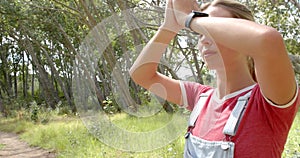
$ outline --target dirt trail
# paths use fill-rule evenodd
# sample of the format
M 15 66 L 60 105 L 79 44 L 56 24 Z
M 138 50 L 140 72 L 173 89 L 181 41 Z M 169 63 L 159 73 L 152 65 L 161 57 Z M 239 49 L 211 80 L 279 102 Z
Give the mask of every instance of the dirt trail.
M 18 135 L 15 134 L 2 132 L 0 130 L 0 153 L 0 158 L 55 158 L 55 156 L 54 152 L 47 151 L 43 149 L 37 147 L 33 147 L 29 146 L 26 142 L 21 141 L 18 136 Z M 1 147 L 1 146 L 5 146 L 3 147 Z

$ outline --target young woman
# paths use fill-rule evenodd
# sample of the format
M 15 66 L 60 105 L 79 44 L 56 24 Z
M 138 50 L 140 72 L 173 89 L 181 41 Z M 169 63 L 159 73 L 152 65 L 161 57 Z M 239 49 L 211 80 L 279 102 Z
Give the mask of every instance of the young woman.
M 192 10 L 198 10 L 195 0 L 167 0 L 167 6 L 165 12 L 165 21 L 154 36 L 144 48 L 130 70 L 131 77 L 138 84 L 169 101 L 185 107 L 193 112 L 190 121 L 189 133 L 186 137 L 185 157 L 232 157 L 243 158 L 264 157 L 280 158 L 284 148 L 288 133 L 300 103 L 299 91 L 291 64 L 281 35 L 273 28 L 255 23 L 249 9 L 240 3 L 232 0 L 216 0 L 204 5 L 201 11 L 209 15 L 209 17 L 200 17 L 191 15 Z M 158 63 L 168 45 L 178 32 L 186 27 L 202 35 L 199 40 L 199 50 L 209 69 L 215 69 L 218 79 L 216 88 L 191 82 L 174 80 L 157 72 Z M 209 95 L 204 98 L 202 94 Z

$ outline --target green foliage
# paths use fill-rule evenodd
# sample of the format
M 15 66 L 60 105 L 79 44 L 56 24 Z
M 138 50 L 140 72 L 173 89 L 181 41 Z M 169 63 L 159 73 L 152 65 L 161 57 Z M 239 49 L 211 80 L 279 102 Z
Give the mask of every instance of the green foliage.
M 8 109 L 8 113 L 7 117 L 10 118 L 15 118 L 19 120 L 27 121 L 31 122 L 35 124 L 47 124 L 51 119 L 52 118 L 58 116 L 62 116 L 64 117 L 68 115 L 69 116 L 73 116 L 73 115 L 69 106 L 60 102 L 57 104 L 57 108 L 54 110 L 50 109 L 52 108 L 47 108 L 45 104 L 38 104 L 34 101 L 30 102 L 31 103 L 26 103 L 26 106 L 19 106 L 17 105 L 23 102 L 19 101 L 18 101 L 14 104 L 10 105 L 15 107 Z M 22 128 L 22 125 L 18 127 Z M 17 108 L 14 106 L 18 106 L 18 108 Z
M 6 146 L 4 144 L 0 144 L 0 150 L 1 150 Z
M 290 2 L 286 2 L 280 1 L 276 2 L 266 1 L 262 1 L 254 2 L 256 1 L 251 1 L 250 6 L 255 14 L 255 19 L 256 17 L 257 22 L 276 28 L 282 35 L 286 43 L 287 48 L 288 52 L 292 54 L 296 54 L 300 55 L 300 49 L 299 45 L 300 39 L 300 30 L 299 26 L 300 22 L 300 8 L 298 8 Z
M 5 104 L 7 109 L 13 114 L 11 110 L 23 108 L 27 108 L 29 103 L 34 99 L 38 105 L 42 104 L 46 104 L 45 97 L 48 97 L 43 93 L 59 94 L 60 101 L 64 102 L 66 94 L 72 95 L 71 89 L 73 61 L 81 43 L 89 32 L 98 24 L 113 14 L 118 14 L 123 10 L 135 7 L 136 17 L 139 22 L 145 24 L 144 28 L 124 32 L 122 36 L 116 37 L 114 26 L 106 30 L 110 39 L 112 39 L 111 45 L 112 49 L 110 53 L 114 56 L 116 60 L 126 66 L 123 73 L 127 73 L 126 71 L 133 61 L 138 52 L 133 53 L 128 57 L 124 57 L 124 53 L 137 51 L 135 47 L 138 45 L 142 46 L 154 33 L 162 19 L 163 15 L 163 10 L 156 7 L 164 5 L 164 1 L 151 2 L 147 3 L 138 0 L 112 1 L 107 2 L 99 0 L 93 2 L 84 1 L 87 7 L 87 11 L 82 4 L 71 0 L 55 1 L 40 0 L 34 1 L 23 0 L 13 1 L 4 0 L 0 2 L 0 13 L 1 19 L 0 26 L 0 46 L 1 50 L 0 69 L 0 82 L 1 86 L 0 91 L 5 103 L 17 99 L 18 104 Z M 257 22 L 277 28 L 283 35 L 289 53 L 299 55 L 300 51 L 299 43 L 300 41 L 300 10 L 290 1 L 255 1 L 241 0 L 249 5 L 255 14 Z M 172 48 L 172 53 L 166 54 L 164 58 L 169 64 L 174 73 L 183 67 L 199 72 L 195 67 L 196 63 L 191 52 L 194 48 L 185 48 L 181 49 L 175 44 Z M 31 71 L 39 63 L 46 70 L 52 73 L 47 73 L 48 77 L 54 80 L 48 84 L 52 84 L 58 89 L 49 92 L 38 87 L 42 85 L 30 85 Z M 112 83 L 111 79 L 111 73 L 108 67 L 108 61 L 101 60 L 102 64 L 99 64 L 99 70 L 103 76 L 100 80 L 108 80 L 100 84 L 100 90 L 104 98 L 109 97 Z M 28 86 L 34 86 L 39 88 L 31 96 L 27 96 L 23 101 L 13 97 L 16 95 L 20 96 L 20 93 L 14 91 L 12 74 L 17 73 L 18 84 L 17 91 L 22 92 L 22 82 L 27 82 Z M 112 99 L 106 99 L 103 103 L 108 113 L 114 113 L 119 110 Z M 25 49 L 30 46 L 24 44 L 24 40 L 29 40 L 38 59 L 38 63 L 33 63 L 32 57 Z M 186 55 L 185 59 L 191 63 L 188 64 L 181 64 L 182 56 L 182 49 Z M 204 81 L 206 78 L 209 82 L 211 78 L 208 73 L 202 73 Z M 138 97 L 142 97 L 141 102 L 147 101 L 147 96 L 140 93 Z M 163 68 L 162 73 L 169 75 L 171 74 L 170 70 Z M 67 108 L 60 107 L 61 113 L 69 113 Z M 41 76 L 41 72 L 35 71 L 36 77 L 40 80 Z M 51 63 L 59 75 L 56 75 L 50 68 Z M 59 76 L 64 85 L 60 85 L 57 82 Z M 21 74 L 27 74 L 29 79 L 22 78 Z M 62 86 L 68 89 L 66 93 L 62 91 Z M 24 54 L 26 58 L 23 64 L 22 58 Z M 135 95 L 136 90 L 131 90 L 132 95 Z M 47 60 L 46 55 L 50 56 L 51 60 Z M 139 14 L 144 11 L 147 15 Z M 122 29 L 126 27 L 121 24 Z M 193 80 L 200 81 L 198 78 Z M 179 34 L 187 34 L 183 32 Z
M 46 108 L 46 106 L 42 104 L 40 105 L 39 106 L 36 102 L 32 102 L 28 109 L 25 109 L 23 117 L 28 120 L 31 121 L 36 124 L 39 123 L 45 124 L 49 122 L 50 118 L 57 115 L 58 116 L 64 115 L 71 114 L 70 109 L 65 106 L 62 105 L 60 101 L 55 110 L 53 110 L 49 109 L 51 108 Z
M 16 118 L 6 118 L 8 119 L 1 118 L 0 121 L 0 131 L 18 133 L 23 133 L 30 129 L 34 127 L 34 126 L 33 122 L 24 119 Z
M 163 148 L 152 151 L 138 153 L 121 151 L 107 146 L 93 136 L 89 133 L 80 119 L 72 117 L 60 117 L 54 115 L 56 121 L 50 121 L 47 125 L 39 124 L 34 124 L 30 121 L 26 121 L 23 119 L 0 119 L 0 130 L 8 132 L 22 133 L 21 138 L 33 145 L 42 147 L 48 149 L 53 149 L 57 152 L 58 158 L 78 157 L 79 158 L 102 157 L 143 158 L 151 158 L 155 157 L 164 158 L 181 158 L 184 150 L 184 144 L 185 140 L 183 136 L 184 134 L 176 140 Z M 158 128 L 164 124 L 162 120 L 169 120 L 169 114 L 160 113 L 159 115 L 152 118 L 146 118 L 142 121 L 138 118 L 133 117 L 123 114 L 111 115 L 112 122 L 117 125 L 130 131 L 135 131 L 137 132 L 153 130 Z M 300 112 L 298 112 L 288 137 L 282 157 L 287 158 L 292 158 L 299 157 L 300 145 Z M 140 122 L 147 122 L 147 126 L 146 124 Z
M 39 118 L 38 114 L 40 109 L 38 105 L 37 105 L 34 101 L 30 107 L 30 117 L 31 121 L 34 121 L 32 122 L 37 123 Z
M 299 1 L 285 1 L 281 0 L 277 1 L 263 0 L 256 1 L 250 0 L 251 1 L 245 0 L 240 0 L 247 4 L 254 14 L 256 22 L 276 28 L 282 35 L 287 49 L 288 53 L 293 55 L 300 56 L 300 26 L 299 28 L 300 20 L 300 9 L 299 5 L 300 5 Z M 300 75 L 299 71 L 295 71 L 296 73 L 296 78 L 300 83 Z M 300 64 L 299 63 L 294 63 L 294 67 L 296 67 L 296 64 Z
M 107 99 L 102 102 L 103 106 L 103 111 L 108 114 L 115 114 L 119 112 L 120 110 L 118 105 L 115 101 L 112 96 L 110 96 L 105 98 Z
M 72 111 L 69 106 L 65 103 L 61 101 L 57 104 L 55 111 L 55 114 L 60 116 L 63 115 L 63 116 L 70 115 L 70 116 L 72 115 Z M 50 109 L 47 110 L 51 111 Z

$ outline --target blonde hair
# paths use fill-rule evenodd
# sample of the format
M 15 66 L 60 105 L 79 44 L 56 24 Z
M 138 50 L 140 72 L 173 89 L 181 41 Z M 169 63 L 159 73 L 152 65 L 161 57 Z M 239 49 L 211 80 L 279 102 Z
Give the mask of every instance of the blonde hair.
M 206 9 L 210 6 L 220 7 L 226 10 L 231 13 L 232 17 L 235 18 L 243 19 L 251 21 L 255 21 L 254 18 L 254 17 L 251 11 L 248 7 L 241 3 L 237 1 L 233 0 L 214 0 L 214 1 L 206 3 L 202 5 L 201 4 L 200 10 L 202 11 Z M 255 73 L 254 62 L 252 58 L 250 57 L 247 58 L 248 62 L 248 67 L 254 81 L 256 81 L 256 77 Z
M 228 11 L 232 14 L 233 18 L 238 18 L 247 20 L 254 21 L 254 17 L 250 9 L 246 6 L 237 1 L 233 0 L 214 0 L 214 1 L 206 3 L 200 7 L 201 11 L 205 10 L 206 9 L 210 6 L 222 7 L 224 9 Z

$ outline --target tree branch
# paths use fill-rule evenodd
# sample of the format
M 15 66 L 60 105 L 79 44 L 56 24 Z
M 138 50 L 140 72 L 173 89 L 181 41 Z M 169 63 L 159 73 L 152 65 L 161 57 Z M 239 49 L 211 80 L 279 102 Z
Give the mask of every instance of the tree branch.
M 299 10 L 300 8 L 300 3 L 295 0 L 290 0 L 290 2 L 294 4 Z

